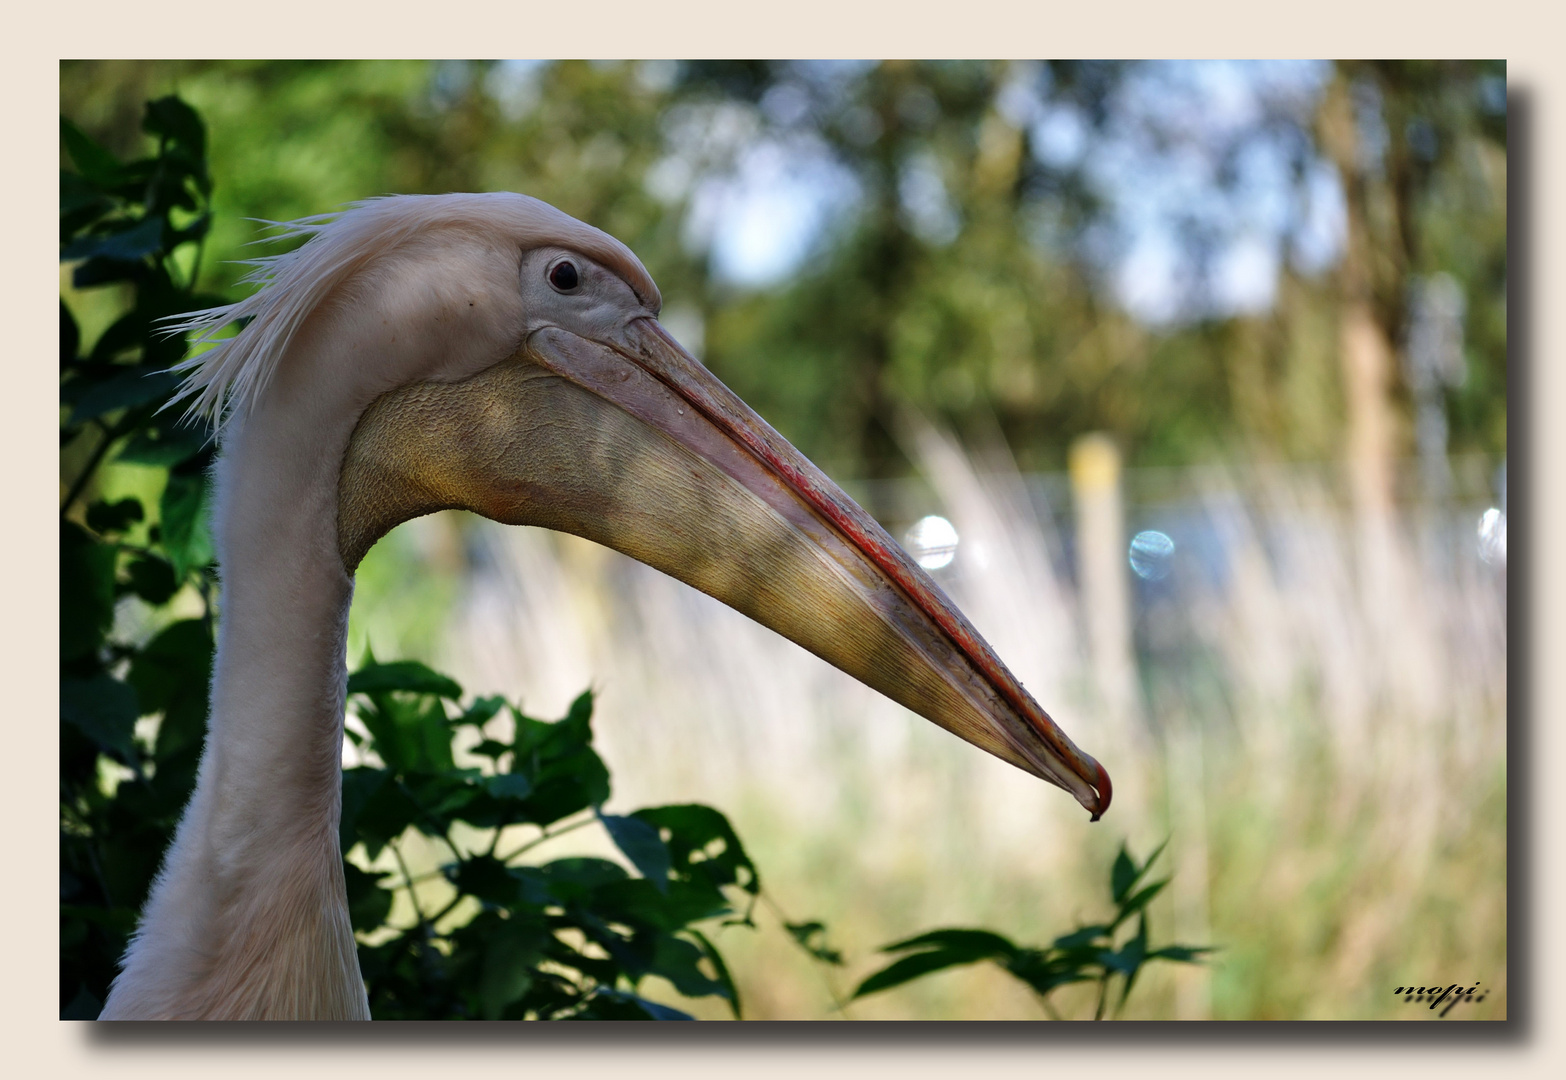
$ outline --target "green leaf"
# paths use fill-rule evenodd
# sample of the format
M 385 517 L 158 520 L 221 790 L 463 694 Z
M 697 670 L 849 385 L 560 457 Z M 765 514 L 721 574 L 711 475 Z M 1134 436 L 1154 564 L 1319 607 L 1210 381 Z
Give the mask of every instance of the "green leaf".
M 178 589 L 179 583 L 174 576 L 172 566 L 165 560 L 153 555 L 138 555 L 129 562 L 127 569 L 130 591 L 146 602 L 154 606 L 166 603 Z
M 114 209 L 114 202 L 97 186 L 78 173 L 61 169 L 59 175 L 59 195 L 61 216 L 60 227 L 60 239 L 63 246 L 80 232 Z
M 133 282 L 140 284 L 147 276 L 146 267 L 140 263 L 98 258 L 92 258 L 78 264 L 72 272 L 72 285 L 79 290 L 101 285 L 122 282 Z
M 113 154 L 86 135 L 62 115 L 60 119 L 60 140 L 85 179 L 101 187 L 112 187 L 122 182 L 124 177 L 123 167 Z
M 1045 996 L 1061 986 L 1097 980 L 1098 975 L 1096 966 L 1090 971 L 1083 965 L 1059 959 L 1041 961 L 1035 952 L 1032 957 L 1020 958 L 1004 966 L 1008 972 L 1028 985 L 1037 993 Z
M 1212 947 L 1197 947 L 1174 945 L 1151 951 L 1147 954 L 1147 960 L 1161 959 L 1173 962 L 1194 963 L 1203 963 L 1202 956 L 1217 951 Z
M 78 660 L 96 653 L 112 623 L 114 611 L 116 551 L 111 547 L 99 542 L 74 522 L 65 521 L 60 526 L 60 646 L 62 661 Z
M 360 837 L 359 818 L 364 807 L 386 781 L 389 776 L 385 770 L 362 766 L 342 771 L 341 811 L 339 831 L 340 849 L 343 853 L 349 851 Z M 377 838 L 377 846 L 368 853 L 372 860 L 379 852 L 380 848 L 389 837 Z
M 538 868 L 551 894 L 563 904 L 584 900 L 602 886 L 626 880 L 627 874 L 621 866 L 608 860 L 591 857 L 568 857 L 554 860 Z
M 62 368 L 78 359 L 80 347 L 80 331 L 74 316 L 62 299 L 60 303 L 60 361 Z
M 614 842 L 641 874 L 661 892 L 667 893 L 671 861 L 669 851 L 655 827 L 638 818 L 599 814 L 599 819 Z
M 1136 865 L 1123 842 L 1112 869 L 1111 878 L 1112 898 L 1118 906 L 1130 891 L 1149 871 L 1153 863 L 1166 847 L 1169 841 L 1167 837 L 1140 866 Z
M 1122 990 L 1117 1007 L 1117 1012 L 1123 1008 L 1138 975 L 1147 958 L 1148 948 L 1147 925 L 1146 914 L 1139 918 L 1138 932 L 1114 957 L 1113 963 L 1106 956 L 1106 966 L 1122 972 L 1124 976 Z
M 174 427 L 144 428 L 137 431 L 119 453 L 117 459 L 122 462 L 143 465 L 170 467 L 181 464 L 201 452 L 210 443 L 210 436 L 205 430 L 192 426 L 179 425 Z
M 1112 865 L 1111 874 L 1111 892 L 1113 901 L 1118 904 L 1124 897 L 1134 883 L 1137 876 L 1137 868 L 1123 843 Z
M 476 699 L 466 708 L 457 723 L 481 727 L 496 715 L 506 705 L 503 697 L 495 695 Z
M 86 519 L 88 526 L 100 534 L 123 532 L 133 523 L 143 521 L 144 513 L 140 501 L 133 497 L 128 497 L 111 504 L 101 501 L 94 502 L 87 510 Z
M 1120 909 L 1114 924 L 1117 927 L 1133 915 L 1143 911 L 1153 898 L 1169 884 L 1169 879 L 1164 879 L 1145 886 L 1120 904 Z
M 345 861 L 343 865 L 351 924 L 356 931 L 367 932 L 377 929 L 384 923 L 391 907 L 393 893 L 379 886 L 382 879 L 379 875 L 364 872 L 354 865 Z
M 355 709 L 371 734 L 374 748 L 386 764 L 398 773 L 439 773 L 453 768 L 448 721 L 439 698 L 430 694 L 400 695 L 378 693 L 371 696 L 370 706 Z
M 60 713 L 62 721 L 73 725 L 101 748 L 127 763 L 135 763 L 138 758 L 133 739 L 133 729 L 140 712 L 135 691 L 127 684 L 103 672 L 89 679 L 63 678 L 60 684 Z
M 71 1001 L 61 1012 L 60 1020 L 96 1020 L 102 1009 L 102 1002 L 83 985 L 79 985 L 78 989 Z
M 541 923 L 520 919 L 502 920 L 486 937 L 478 990 L 481 1016 L 485 1019 L 499 1019 L 507 1006 L 523 997 L 532 986 L 535 976 L 534 968 L 542 958 L 549 939 L 548 931 Z
M 886 989 L 939 970 L 989 960 L 1005 963 L 1017 957 L 1020 951 L 1010 940 L 993 932 L 973 929 L 943 929 L 926 933 L 883 947 L 881 951 L 890 952 L 917 949 L 927 950 L 903 958 L 865 980 L 854 993 L 855 998 Z
M 86 389 L 77 400 L 68 422 L 74 426 L 110 413 L 162 400 L 171 394 L 178 385 L 178 379 L 167 371 L 151 370 L 138 366 L 123 369 L 117 374 Z
M 101 364 L 109 364 L 145 344 L 148 337 L 148 313 L 134 308 L 116 320 L 100 335 L 94 344 L 88 359 Z M 155 366 L 145 370 L 161 370 Z
M 1070 949 L 1092 945 L 1100 939 L 1109 937 L 1112 932 L 1112 927 L 1107 924 L 1092 924 L 1054 939 L 1053 946 L 1058 949 Z
M 1005 937 L 989 931 L 973 929 L 943 929 L 929 932 L 882 947 L 883 952 L 903 951 L 915 948 L 937 948 L 954 954 L 981 959 L 993 957 L 1001 958 L 1013 956 L 1018 952 L 1017 946 Z
M 146 713 L 162 712 L 164 716 L 157 735 L 156 756 L 161 761 L 174 754 L 200 746 L 204 735 L 213 648 L 210 632 L 203 620 L 181 620 L 168 626 L 133 657 L 127 680 L 136 690 L 142 708 Z
M 733 1017 L 737 1020 L 742 1018 L 742 1008 L 738 988 L 720 952 L 707 936 L 700 931 L 692 928 L 686 930 L 698 944 L 712 965 L 722 989 L 719 994 L 728 1000 Z
M 524 800 L 531 794 L 533 787 L 531 782 L 526 776 L 518 774 L 501 774 L 485 777 L 483 782 L 487 791 L 497 799 L 508 800 Z
M 419 694 L 431 694 L 457 701 L 463 696 L 460 684 L 417 661 L 398 661 L 390 663 L 367 663 L 348 678 L 348 693 L 378 694 L 397 691 Z
M 160 511 L 161 515 L 160 536 L 177 579 L 182 581 L 191 570 L 211 564 L 214 554 L 209 528 L 209 492 L 207 478 L 201 471 L 191 474 L 172 472 L 161 498 Z
M 935 950 L 911 955 L 900 959 L 862 981 L 852 995 L 851 1000 L 888 989 L 947 968 L 966 965 L 976 962 L 981 958 L 954 955 L 942 950 Z
M 365 785 L 369 790 L 355 816 L 352 839 L 365 843 L 368 858 L 373 860 L 387 844 L 401 836 L 406 830 L 420 821 L 423 815 L 420 808 L 399 785 L 387 778 L 387 782 L 375 784 L 366 778 Z M 349 846 L 345 841 L 344 851 Z
M 511 746 L 492 739 L 486 739 L 472 746 L 469 752 L 476 755 L 489 757 L 495 761 L 511 752 Z M 527 790 L 531 790 L 530 782 Z
M 515 709 L 511 710 L 516 723 L 512 773 L 527 777 L 533 784 L 533 792 L 519 809 L 530 822 L 545 826 L 579 811 L 600 805 L 608 799 L 610 789 L 608 772 L 591 745 L 591 696 L 584 694 L 573 705 L 566 718 L 552 724 L 526 717 Z
M 563 719 L 563 723 L 574 725 L 586 725 L 592 714 L 594 705 L 594 695 L 590 689 L 580 694 L 571 704 L 568 709 L 567 716 Z
M 164 249 L 162 219 L 150 216 L 134 223 L 125 223 L 114 231 L 106 234 L 80 237 L 59 253 L 61 261 L 97 259 L 126 263 L 137 263 L 148 257 L 162 253 Z
M 728 988 L 720 981 L 710 977 L 700 969 L 699 965 L 704 956 L 703 950 L 694 943 L 665 933 L 657 938 L 649 973 L 664 977 L 682 994 L 688 997 L 717 996 L 728 997 Z
M 825 944 L 826 927 L 819 920 L 800 923 L 784 923 L 785 927 L 801 948 L 820 961 L 836 966 L 844 966 L 844 960 L 840 952 L 830 948 Z
M 460 862 L 448 877 L 460 891 L 487 903 L 507 907 L 515 904 L 521 894 L 519 883 L 505 864 L 491 856 L 477 855 Z
M 576 1019 L 652 1020 L 661 1021 L 691 1021 L 695 1018 L 680 1010 L 654 1002 L 627 991 L 601 987 L 594 996 L 588 1009 Z
M 147 103 L 142 124 L 143 130 L 152 135 L 166 138 L 178 144 L 197 160 L 205 157 L 206 145 L 205 126 L 196 111 L 176 96 L 170 95 Z
M 449 764 L 426 773 L 411 773 L 402 778 L 411 798 L 425 812 L 418 824 L 420 829 L 430 836 L 442 836 L 449 828 L 453 819 L 461 818 L 472 801 L 485 797 L 482 789 L 474 782 L 479 776 L 477 770 L 458 770 L 449 765 L 450 745 L 443 747 Z
M 759 874 L 726 817 L 713 808 L 697 804 L 686 804 L 643 809 L 630 815 L 658 829 L 671 856 L 671 873 L 676 879 L 705 881 L 715 886 L 735 885 L 755 895 L 760 889 Z

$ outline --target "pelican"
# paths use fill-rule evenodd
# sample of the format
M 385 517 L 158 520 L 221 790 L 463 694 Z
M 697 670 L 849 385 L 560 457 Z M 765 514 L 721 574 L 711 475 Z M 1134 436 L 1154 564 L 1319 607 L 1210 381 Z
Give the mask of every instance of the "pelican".
M 1071 743 L 940 590 L 875 521 L 682 348 L 659 324 L 660 291 L 638 258 L 617 239 L 527 195 L 388 196 L 290 224 L 286 233 L 309 238 L 293 252 L 259 260 L 249 279 L 264 286 L 240 303 L 196 313 L 181 324 L 201 346 L 237 320 L 244 329 L 184 361 L 181 397 L 216 428 L 214 535 L 224 590 L 206 741 L 196 785 L 107 999 L 102 1018 L 369 1019 L 348 911 L 338 838 L 348 616 L 357 565 L 376 540 L 402 521 L 448 507 L 572 533 L 616 549 L 716 597 L 981 749 L 1068 791 L 1097 819 L 1112 797 L 1106 770 Z

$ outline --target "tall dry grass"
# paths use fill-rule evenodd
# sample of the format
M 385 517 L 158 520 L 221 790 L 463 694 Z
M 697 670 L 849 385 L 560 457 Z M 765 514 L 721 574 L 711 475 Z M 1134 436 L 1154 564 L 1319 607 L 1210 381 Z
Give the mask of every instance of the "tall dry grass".
M 1104 762 L 1116 781 L 1115 807 L 1096 825 L 1066 795 L 964 744 L 707 597 L 616 554 L 567 536 L 463 520 L 467 568 L 438 660 L 474 690 L 519 695 L 534 715 L 558 715 L 585 685 L 598 689 L 597 728 L 620 808 L 695 799 L 729 813 L 784 913 L 826 922 L 849 967 L 825 972 L 803 958 L 763 908 L 761 932 L 730 928 L 721 938 L 752 1017 L 821 1017 L 879 962 L 872 947 L 936 926 L 985 926 L 1036 943 L 1105 912 L 1108 862 L 1123 838 L 1142 854 L 1168 836 L 1173 883 L 1151 908 L 1156 939 L 1221 947 L 1209 967 L 1148 969 L 1125 1015 L 1168 1018 L 1424 1018 L 1431 1014 L 1392 995 L 1406 984 L 1482 983 L 1489 996 L 1452 1016 L 1506 1015 L 1506 644 L 1504 571 L 1477 558 L 1472 530 L 1484 506 L 1482 473 L 1468 497 L 1435 507 L 1413 504 L 1381 531 L 1354 522 L 1326 477 L 1297 472 L 1131 474 L 1130 528 L 1161 528 L 1177 542 L 1168 577 L 1134 589 L 1135 685 L 1123 698 L 1107 689 L 1083 643 L 1091 616 L 1074 582 L 1070 505 L 1063 484 L 975 466 L 959 449 L 929 432 L 916 440 L 927 483 L 876 492 L 894 526 L 939 509 L 963 537 L 955 563 L 937 576 L 1004 659 L 1081 746 Z M 851 1017 L 1041 1018 L 1030 995 L 999 972 L 980 967 L 935 977 L 851 1005 Z M 436 519 L 413 525 L 416 543 L 449 547 L 457 523 Z

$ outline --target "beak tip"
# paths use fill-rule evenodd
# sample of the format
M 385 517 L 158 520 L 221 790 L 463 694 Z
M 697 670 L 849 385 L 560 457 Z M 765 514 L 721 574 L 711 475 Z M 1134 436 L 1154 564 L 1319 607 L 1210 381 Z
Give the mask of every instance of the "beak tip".
M 1090 759 L 1096 772 L 1096 781 L 1094 785 L 1098 798 L 1091 810 L 1090 822 L 1095 822 L 1099 820 L 1109 807 L 1112 800 L 1113 788 L 1108 774 L 1102 765 L 1095 760 Z

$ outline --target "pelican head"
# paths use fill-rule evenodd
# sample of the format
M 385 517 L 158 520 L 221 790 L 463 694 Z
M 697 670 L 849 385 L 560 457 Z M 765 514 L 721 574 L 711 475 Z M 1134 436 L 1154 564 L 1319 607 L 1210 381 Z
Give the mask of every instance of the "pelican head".
M 336 555 L 349 576 L 375 541 L 403 520 L 449 507 L 470 510 L 497 521 L 567 531 L 623 552 L 717 598 L 965 740 L 1071 793 L 1097 820 L 1112 797 L 1108 774 L 1061 731 L 935 583 L 869 515 L 686 351 L 658 322 L 661 293 L 637 257 L 619 241 L 533 198 L 496 194 L 386 197 L 292 226 L 310 241 L 290 254 L 259 261 L 265 288 L 241 304 L 201 314 L 185 325 L 206 335 L 241 317 L 251 321 L 240 335 L 187 362 L 186 394 L 245 441 L 262 415 L 277 457 L 297 445 L 321 445 L 341 457 L 317 466 L 334 476 Z M 341 437 L 319 443 L 319 432 L 336 426 Z M 246 521 L 219 521 L 219 529 L 246 529 Z

